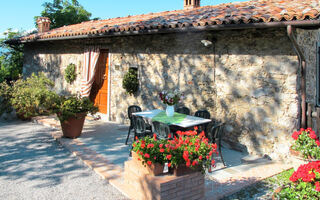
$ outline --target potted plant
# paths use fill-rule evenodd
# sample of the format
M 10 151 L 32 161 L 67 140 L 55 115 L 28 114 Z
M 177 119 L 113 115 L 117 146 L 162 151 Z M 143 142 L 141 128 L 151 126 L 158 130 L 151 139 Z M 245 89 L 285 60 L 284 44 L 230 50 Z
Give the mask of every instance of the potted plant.
M 293 145 L 292 145 L 290 149 L 290 153 L 295 156 L 302 157 L 306 159 L 320 159 L 320 150 L 319 145 L 320 147 L 320 142 L 318 137 L 314 131 L 310 128 L 305 129 L 301 128 L 300 131 L 295 131 L 292 135 L 292 137 L 295 141 Z
M 315 162 L 310 162 L 307 164 L 300 165 L 300 167 L 294 172 L 293 173 L 289 179 L 292 182 L 288 184 L 283 186 L 282 186 L 280 191 L 276 191 L 274 196 L 279 199 L 320 199 L 320 161 L 313 161 Z
M 169 144 L 168 148 L 171 155 L 171 159 L 167 161 L 169 162 L 168 165 L 173 169 L 173 173 L 178 176 L 194 171 L 201 171 L 203 174 L 207 168 L 210 172 L 212 166 L 215 166 L 215 161 L 212 157 L 213 153 L 218 153 L 216 150 L 218 145 L 214 144 L 210 144 L 205 136 L 204 130 L 199 135 L 197 132 L 197 126 L 192 130 L 183 132 L 181 131 L 177 131 L 178 137 L 175 136 L 173 140 L 168 140 Z
M 156 134 L 155 133 L 153 137 L 151 137 L 147 136 L 141 139 L 136 138 L 136 140 L 133 144 L 132 155 L 133 160 L 137 162 L 141 162 L 142 165 L 148 169 L 149 173 L 156 176 L 162 174 L 164 169 L 164 165 L 166 161 L 166 155 L 167 155 L 164 149 L 165 146 L 167 145 L 168 141 L 164 139 L 158 140 L 156 136 Z
M 90 101 L 88 97 L 81 98 L 77 96 L 60 96 L 57 100 L 57 106 L 55 110 L 56 113 L 60 121 L 64 137 L 72 138 L 76 138 L 80 136 L 83 128 L 85 118 L 87 114 L 88 113 L 95 114 L 98 110 L 98 108 L 94 106 L 93 102 Z

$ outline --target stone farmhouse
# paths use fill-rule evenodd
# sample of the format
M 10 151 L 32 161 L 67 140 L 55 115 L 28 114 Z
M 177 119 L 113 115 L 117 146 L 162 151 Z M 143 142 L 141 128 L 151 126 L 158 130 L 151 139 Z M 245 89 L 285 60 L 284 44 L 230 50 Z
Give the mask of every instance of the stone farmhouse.
M 189 108 L 193 113 L 200 109 L 207 109 L 213 118 L 226 122 L 224 139 L 231 147 L 241 149 L 251 154 L 268 155 L 274 159 L 286 158 L 291 143 L 291 132 L 301 127 L 312 126 L 317 130 L 319 129 L 317 115 L 317 108 L 320 104 L 319 67 L 320 6 L 318 0 L 257 0 L 208 6 L 200 6 L 200 0 L 183 0 L 184 9 L 164 12 L 85 22 L 50 30 L 50 20 L 43 18 L 38 19 L 39 29 L 38 33 L 7 41 L 12 44 L 23 43 L 25 52 L 23 75 L 28 76 L 34 72 L 43 72 L 55 82 L 55 89 L 62 93 L 69 92 L 74 93 L 82 91 L 95 100 L 107 120 L 123 123 L 127 121 L 127 109 L 129 105 L 139 105 L 145 110 L 165 107 L 158 98 L 158 93 L 164 89 L 179 89 L 185 93 L 185 98 L 181 104 Z M 131 97 L 122 87 L 123 76 L 131 68 L 138 70 L 139 92 Z M 78 76 L 74 84 L 69 84 L 63 79 L 64 69 L 71 63 L 75 64 Z M 87 71 L 94 78 L 88 81 L 86 89 L 83 85 L 83 70 L 90 65 L 97 70 Z

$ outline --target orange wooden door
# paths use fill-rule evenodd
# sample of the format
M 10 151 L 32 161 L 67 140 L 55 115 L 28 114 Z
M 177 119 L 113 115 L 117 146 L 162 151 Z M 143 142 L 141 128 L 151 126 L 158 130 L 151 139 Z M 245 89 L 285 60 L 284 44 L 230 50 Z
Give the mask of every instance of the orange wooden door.
M 108 51 L 106 50 L 100 50 L 100 55 L 97 64 L 96 69 L 95 78 L 91 91 L 90 98 L 95 104 L 99 108 L 99 112 L 102 113 L 107 114 L 108 104 L 108 58 Z

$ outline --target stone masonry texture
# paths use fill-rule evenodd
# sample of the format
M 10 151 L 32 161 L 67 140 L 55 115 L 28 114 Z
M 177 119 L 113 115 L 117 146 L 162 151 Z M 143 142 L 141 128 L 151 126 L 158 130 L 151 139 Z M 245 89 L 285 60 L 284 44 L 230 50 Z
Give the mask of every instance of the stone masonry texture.
M 165 107 L 158 98 L 158 93 L 164 89 L 179 89 L 185 93 L 185 99 L 178 106 L 183 105 L 191 109 L 192 113 L 200 109 L 207 109 L 211 114 L 212 118 L 227 122 L 224 129 L 225 139 L 233 147 L 254 154 L 262 155 L 267 154 L 273 159 L 284 158 L 288 152 L 291 141 L 290 136 L 292 132 L 298 125 L 299 97 L 300 89 L 297 84 L 299 79 L 298 60 L 289 39 L 286 34 L 286 29 L 259 29 L 257 30 L 243 30 L 185 33 L 114 37 L 91 39 L 29 43 L 25 44 L 25 55 L 24 76 L 28 76 L 33 72 L 44 71 L 56 84 L 55 89 L 61 93 L 74 93 L 80 90 L 80 74 L 82 66 L 84 49 L 90 46 L 98 46 L 102 49 L 109 49 L 111 85 L 109 104 L 110 104 L 110 120 L 122 123 L 128 123 L 127 116 L 127 107 L 133 104 L 141 106 L 145 110 Z M 133 96 L 128 95 L 122 87 L 122 80 L 124 75 L 130 67 L 138 68 L 138 73 L 140 85 L 139 92 Z M 71 85 L 66 83 L 63 77 L 65 67 L 71 63 L 76 64 L 78 76 L 76 81 Z M 206 47 L 200 42 L 207 38 L 214 43 L 210 46 Z

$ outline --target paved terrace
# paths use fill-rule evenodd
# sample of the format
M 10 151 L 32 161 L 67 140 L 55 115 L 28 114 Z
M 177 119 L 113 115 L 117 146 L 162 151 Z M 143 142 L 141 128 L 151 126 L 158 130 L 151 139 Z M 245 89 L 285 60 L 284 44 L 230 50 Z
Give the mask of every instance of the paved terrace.
M 123 174 L 124 162 L 130 159 L 129 155 L 130 145 L 124 145 L 127 134 L 128 126 L 110 122 L 97 121 L 86 119 L 85 125 L 81 137 L 74 139 L 63 138 L 60 128 L 60 123 L 53 117 L 36 117 L 33 121 L 41 124 L 55 128 L 56 131 L 51 132 L 52 136 L 87 165 L 103 178 L 122 192 L 124 191 L 123 184 Z M 234 151 L 228 148 L 223 148 L 222 153 L 228 167 L 224 167 L 217 156 L 217 166 L 211 173 L 207 173 L 205 183 L 206 195 L 206 199 L 214 200 L 219 199 L 234 193 L 256 182 L 272 176 L 290 168 L 299 166 L 302 163 L 296 162 L 288 164 L 284 163 L 274 162 L 267 159 L 261 159 L 257 162 L 240 162 L 245 159 L 250 160 L 247 155 L 237 151 Z

